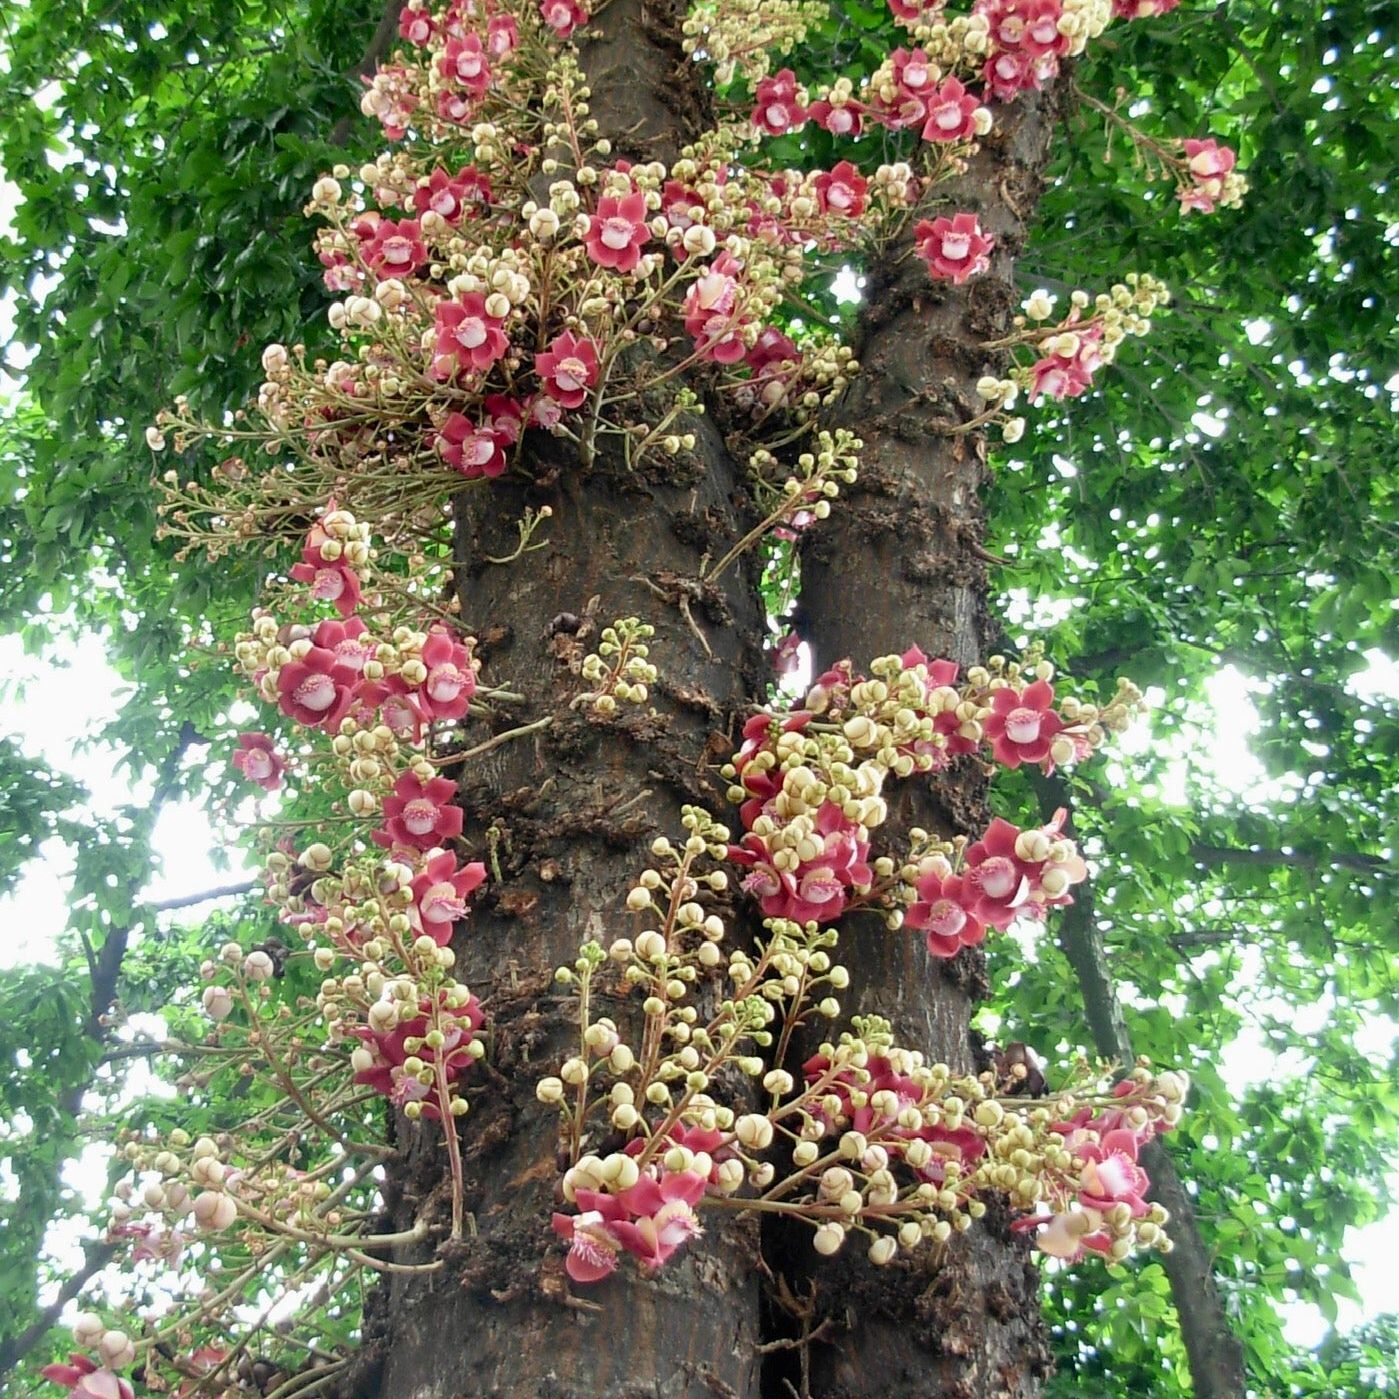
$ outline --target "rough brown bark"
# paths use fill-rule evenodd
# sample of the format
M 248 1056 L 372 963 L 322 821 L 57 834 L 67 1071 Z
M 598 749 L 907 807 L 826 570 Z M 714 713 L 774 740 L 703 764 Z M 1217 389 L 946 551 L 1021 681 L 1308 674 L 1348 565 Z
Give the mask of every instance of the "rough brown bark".
M 464 619 L 480 639 L 486 676 L 526 697 L 497 728 L 553 717 L 553 727 L 498 748 L 459 773 L 468 838 L 496 851 L 503 879 L 492 882 L 458 941 L 459 972 L 489 1006 L 490 1054 L 461 1137 L 472 1228 L 439 1274 L 396 1276 L 375 1324 L 382 1373 L 365 1388 L 388 1399 L 493 1395 L 569 1399 L 758 1395 L 760 1358 L 756 1231 L 707 1214 L 708 1235 L 649 1279 L 630 1266 L 573 1299 L 548 1223 L 561 1173 L 557 1111 L 535 1101 L 535 1083 L 577 1047 L 576 1004 L 552 978 L 589 936 L 604 941 L 639 931 L 623 904 L 656 835 L 679 836 L 682 802 L 721 807 L 724 792 L 707 775 L 730 752 L 735 717 L 760 695 L 763 619 L 751 561 L 729 572 L 721 588 L 698 586 L 702 554 L 748 528 L 740 474 L 712 423 L 699 418 L 697 451 L 633 475 L 605 455 L 586 472 L 567 445 L 544 437 L 525 464 L 534 484 L 507 479 L 460 497 L 456 514 L 457 591 Z M 619 156 L 669 159 L 705 117 L 697 87 L 681 78 L 677 4 L 614 0 L 581 37 L 580 58 L 595 92 L 590 109 Z M 578 659 L 596 647 L 598 629 L 629 615 L 655 625 L 650 656 L 661 672 L 650 696 L 656 715 L 635 712 L 604 723 L 571 708 Z M 390 1210 L 399 1222 L 445 1207 L 441 1150 L 435 1133 L 422 1133 L 390 1187 Z M 546 548 L 509 567 L 485 562 L 515 547 L 515 523 L 527 506 L 550 506 Z M 606 1009 L 625 1027 L 627 1005 Z
M 864 440 L 860 480 L 808 543 L 803 556 L 802 610 L 817 672 L 848 655 L 860 669 L 874 657 L 917 645 L 965 665 L 983 659 L 989 630 L 980 494 L 987 470 L 983 435 L 948 436 L 940 426 L 968 420 L 979 411 L 976 380 L 997 367 L 981 346 L 1006 332 L 1017 302 L 1012 273 L 1040 192 L 1059 100 L 1053 90 L 997 111 L 997 126 L 962 176 L 948 186 L 948 209 L 973 210 L 998 243 L 991 271 L 963 287 L 930 284 L 924 264 L 906 254 L 910 238 L 868 276 L 860 374 L 850 392 L 846 416 Z M 873 1269 L 857 1252 L 811 1274 L 842 1330 L 812 1357 L 812 1394 L 824 1399 L 865 1394 L 1019 1399 L 1036 1393 L 1049 1364 L 1033 1264 L 993 1212 L 940 1258 Z M 929 957 L 917 935 L 887 933 L 871 921 L 846 936 L 859 971 L 848 1009 L 889 1016 L 901 1041 L 959 1069 L 980 1069 L 968 1021 L 985 984 L 982 954 L 965 951 L 949 964 Z M 985 825 L 984 779 L 973 760 L 962 759 L 939 780 L 896 786 L 892 832 L 915 824 L 950 834 L 974 834 Z

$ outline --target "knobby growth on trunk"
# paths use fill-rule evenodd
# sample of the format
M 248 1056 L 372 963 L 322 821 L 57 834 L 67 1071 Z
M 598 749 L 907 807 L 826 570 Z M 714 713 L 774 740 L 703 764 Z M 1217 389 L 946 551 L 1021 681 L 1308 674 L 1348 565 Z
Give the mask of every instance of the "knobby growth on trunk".
M 245 1120 L 129 1140 L 111 1224 L 139 1270 L 193 1260 L 203 1277 L 186 1304 L 128 1331 L 84 1313 L 74 1359 L 50 1377 L 93 1399 L 129 1399 L 132 1382 L 214 1395 L 244 1384 L 274 1395 L 1033 1395 L 1048 1367 L 1031 1248 L 1062 1258 L 1172 1247 L 1138 1159 L 1180 1116 L 1186 1080 L 1143 1064 L 1041 1066 L 1024 1046 L 985 1046 L 969 1023 L 986 983 L 982 939 L 1068 906 L 1087 873 L 1058 810 L 1042 825 L 991 819 L 985 791 L 995 769 L 1084 762 L 1141 707 L 1130 682 L 1108 697 L 1057 695 L 1043 654 L 991 658 L 980 503 L 990 435 L 1018 438 L 1017 400 L 1077 396 L 1167 299 L 1145 274 L 1056 308 L 1043 292 L 1022 303 L 1012 278 L 1067 99 L 1067 65 L 1113 18 L 1109 0 L 978 0 L 968 16 L 890 0 L 905 39 L 857 78 L 835 77 L 840 21 L 814 0 L 671 2 L 415 4 L 363 96 L 392 146 L 375 164 L 327 173 L 310 196 L 331 305 L 328 348 L 268 346 L 259 400 L 233 423 L 200 424 L 179 401 L 147 434 L 154 453 L 214 442 L 227 453 L 209 473 L 169 468 L 165 529 L 214 562 L 232 547 L 263 548 L 276 575 L 232 655 L 256 698 L 282 715 L 275 732 L 245 732 L 231 762 L 265 793 L 266 891 L 283 927 L 254 948 L 230 941 L 204 968 L 209 1035 L 186 1048 L 192 1095 L 240 1082 Z M 1243 184 L 1215 142 L 1161 143 L 1103 107 L 1197 211 L 1236 201 Z M 864 309 L 847 340 L 830 308 L 832 279 L 850 267 L 865 275 Z M 804 642 L 816 677 L 800 696 L 773 689 Z M 280 1325 L 285 1302 L 326 1322 L 324 1335 Z M 1171 5 L 1119 4 L 1124 19 Z

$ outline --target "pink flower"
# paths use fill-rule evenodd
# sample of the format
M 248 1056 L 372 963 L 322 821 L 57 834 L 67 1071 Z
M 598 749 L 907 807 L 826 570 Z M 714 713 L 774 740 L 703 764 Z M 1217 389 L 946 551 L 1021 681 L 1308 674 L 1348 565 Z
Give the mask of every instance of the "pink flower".
M 867 182 L 849 161 L 841 161 L 831 170 L 817 175 L 814 185 L 822 212 L 856 218 L 864 212 L 867 189 Z
M 776 675 L 780 677 L 795 673 L 802 666 L 800 653 L 801 639 L 796 632 L 787 632 L 769 652 L 769 657 Z
M 1053 709 L 1054 691 L 1049 682 L 1037 680 L 1020 692 L 1010 685 L 996 690 L 992 698 L 992 711 L 985 721 L 985 736 L 991 743 L 995 760 L 1013 771 L 1024 762 L 1040 764 L 1049 772 L 1054 766 L 1049 756 L 1052 740 L 1063 729 L 1063 722 Z
M 399 682 L 392 684 L 381 682 L 361 682 L 356 692 L 356 703 L 366 711 L 366 722 L 372 724 L 376 710 L 380 719 L 396 736 L 418 742 L 426 720 L 414 697 L 406 693 L 406 688 Z
M 591 339 L 577 337 L 566 331 L 555 337 L 546 351 L 536 355 L 534 365 L 546 394 L 566 408 L 578 408 L 586 400 L 588 390 L 598 382 L 599 364 L 597 346 Z
M 450 413 L 439 428 L 436 444 L 442 458 L 469 479 L 482 477 L 495 478 L 504 473 L 510 463 L 507 450 L 519 440 L 524 412 L 519 404 L 503 395 L 493 394 L 486 397 L 483 405 L 488 416 L 484 422 L 476 424 L 459 412 Z
M 786 918 L 798 922 L 829 923 L 843 914 L 851 888 L 867 888 L 874 877 L 867 862 L 869 847 L 863 828 L 847 820 L 836 803 L 826 802 L 816 814 L 814 836 L 821 841 L 820 853 L 790 869 L 779 870 L 773 865 L 765 839 L 751 833 L 744 836 L 740 845 L 728 847 L 731 860 L 753 870 L 743 881 L 744 890 L 758 899 L 765 916 Z
M 40 1372 L 43 1378 L 67 1387 L 72 1399 L 134 1399 L 134 1391 L 130 1383 L 105 1367 L 99 1367 L 90 1359 L 80 1353 L 72 1353 L 67 1364 L 53 1364 L 43 1367 Z
M 361 245 L 361 254 L 367 266 L 383 277 L 408 277 L 428 261 L 428 255 L 417 220 L 394 221 L 381 219 L 375 228 L 372 237 Z
M 449 851 L 441 851 L 427 860 L 422 871 L 412 882 L 414 904 L 409 916 L 421 930 L 443 947 L 450 941 L 454 924 L 466 916 L 468 895 L 486 881 L 486 871 L 484 863 L 472 861 L 458 870 L 455 856 Z
M 323 551 L 330 538 L 318 523 L 311 528 L 302 550 L 301 561 L 289 571 L 289 577 L 296 581 L 311 584 L 312 595 L 316 600 L 332 602 L 342 617 L 347 617 L 354 612 L 361 598 L 361 591 L 358 576 L 341 558 L 328 559 Z
M 431 210 L 454 226 L 464 214 L 470 214 L 475 206 L 488 204 L 493 196 L 489 180 L 471 164 L 461 168 L 455 176 L 450 176 L 443 167 L 437 166 L 425 184 L 420 183 L 414 191 L 413 200 L 416 211 L 421 214 Z
M 1057 400 L 1079 396 L 1090 387 L 1093 376 L 1103 363 L 1101 347 L 1102 329 L 1096 323 L 1079 330 L 1071 323 L 1065 327 L 1076 335 L 1076 346 L 1071 354 L 1053 354 L 1040 358 L 1032 368 L 1033 378 L 1031 396 L 1036 399 L 1043 394 Z
M 604 195 L 599 198 L 597 211 L 591 218 L 585 245 L 590 259 L 599 266 L 626 272 L 632 271 L 640 260 L 642 246 L 650 240 L 645 196 L 638 191 L 624 196 Z
M 683 309 L 685 329 L 694 338 L 699 356 L 723 364 L 733 364 L 744 358 L 747 350 L 739 330 L 743 318 L 739 306 L 737 274 L 741 272 L 741 265 L 726 251 L 692 285 L 686 297 Z
M 446 78 L 459 84 L 474 98 L 481 98 L 490 86 L 491 74 L 487 54 L 479 36 L 473 33 L 461 38 L 449 38 L 439 62 L 439 71 Z
M 930 276 L 960 285 L 973 276 L 985 272 L 989 264 L 989 255 L 996 241 L 982 232 L 976 214 L 960 211 L 951 218 L 941 216 L 934 220 L 920 220 L 914 231 L 916 253 L 927 263 Z
M 586 22 L 589 16 L 588 12 L 578 0 L 540 0 L 541 14 L 545 24 L 560 38 L 569 38 L 574 30 Z
M 992 96 L 1002 102 L 1012 100 L 1019 92 L 1035 88 L 1038 84 L 1036 67 L 1030 55 L 1022 49 L 1007 49 L 995 54 L 987 60 L 982 70 L 982 76 Z
M 953 957 L 961 948 L 980 944 L 985 938 L 985 926 L 972 911 L 977 897 L 962 877 L 948 871 L 935 870 L 920 877 L 916 885 L 918 899 L 905 914 L 905 926 L 923 930 L 928 951 L 937 958 Z
M 914 24 L 930 11 L 935 11 L 941 8 L 942 0 L 888 0 L 890 10 L 897 22 L 909 26 Z
M 417 706 L 429 720 L 456 720 L 465 716 L 476 687 L 476 677 L 468 649 L 454 638 L 443 625 L 432 627 L 419 657 L 427 670 L 426 677 L 413 693 Z
M 506 57 L 519 46 L 519 31 L 517 21 L 512 15 L 498 14 L 491 17 L 487 24 L 487 36 L 486 47 L 492 57 L 498 59 Z
M 433 372 L 446 377 L 457 371 L 484 370 L 505 354 L 510 342 L 502 327 L 503 321 L 486 312 L 486 298 L 480 292 L 466 293 L 460 301 L 439 301 L 435 311 L 436 342 Z
M 801 127 L 807 119 L 807 112 L 799 100 L 795 73 L 790 69 L 783 69 L 776 74 L 761 80 L 757 85 L 755 93 L 755 106 L 752 118 L 754 125 L 759 131 L 776 136 Z
M 405 6 L 399 18 L 399 36 L 406 41 L 418 47 L 426 46 L 435 32 L 435 25 L 429 13 L 411 1 Z
M 456 793 L 456 784 L 446 777 L 434 777 L 425 782 L 412 772 L 404 772 L 396 782 L 392 794 L 383 799 L 384 827 L 371 833 L 371 839 L 382 847 L 391 849 L 395 847 L 425 851 L 445 844 L 462 833 L 464 815 L 461 808 L 452 804 Z
M 1070 37 L 1059 30 L 1058 23 L 1063 13 L 1061 0 L 1021 0 L 1018 7 L 1023 25 L 1021 44 L 1026 52 L 1036 59 L 1052 55 L 1056 58 L 1066 55 L 1070 48 Z
M 407 1073 L 404 1067 L 409 1054 L 405 1044 L 409 1039 L 422 1040 L 431 1028 L 432 1001 L 425 997 L 419 1002 L 419 1015 L 401 1021 L 390 1031 L 377 1031 L 361 1025 L 351 1032 L 362 1044 L 356 1051 L 355 1082 L 371 1088 L 399 1107 L 411 1101 L 422 1102 L 422 1116 L 435 1119 L 440 1116 L 432 1086 Z M 424 1042 L 413 1051 L 418 1059 L 435 1068 L 440 1058 L 448 1084 L 455 1083 L 474 1061 L 470 1047 L 485 1018 L 478 999 L 472 994 L 466 1005 L 447 1012 L 439 1003 L 439 1024 L 445 1039 L 439 1050 Z
M 313 645 L 333 652 L 339 662 L 359 675 L 363 673 L 365 664 L 374 657 L 375 647 L 373 639 L 363 640 L 367 630 L 363 621 L 355 616 L 344 620 L 326 619 L 319 623 L 312 635 Z
M 303 658 L 290 660 L 278 673 L 277 686 L 281 711 L 307 727 L 319 727 L 333 734 L 351 705 L 358 676 L 331 652 L 313 645 Z
M 808 118 L 832 134 L 839 135 L 857 136 L 861 134 L 866 107 L 852 99 L 836 106 L 824 98 L 811 104 L 807 112 Z
M 974 896 L 969 909 L 978 920 L 1004 931 L 1029 899 L 1031 891 L 1030 868 L 1016 856 L 1016 843 L 1022 831 L 1000 818 L 995 818 L 980 841 L 975 842 L 967 851 L 964 886 Z
M 923 49 L 906 50 L 899 47 L 890 56 L 894 82 L 901 91 L 924 103 L 937 89 L 928 55 Z
M 1179 188 L 1177 195 L 1185 211 L 1213 212 L 1217 201 L 1224 193 L 1225 179 L 1236 167 L 1236 155 L 1229 147 L 1221 147 L 1213 138 L 1204 141 L 1189 139 L 1183 142 L 1187 165 L 1193 184 Z
M 273 739 L 265 733 L 243 733 L 238 736 L 238 749 L 232 754 L 232 765 L 250 781 L 270 792 L 278 790 L 282 785 L 285 762 L 276 751 Z
M 1100 1143 L 1071 1148 L 1081 1162 L 1079 1200 L 1085 1207 L 1106 1212 L 1119 1202 L 1127 1204 L 1136 1218 L 1143 1215 L 1149 1210 L 1144 1197 L 1150 1183 L 1145 1173 L 1137 1164 L 1139 1141 L 1135 1132 L 1122 1129 L 1105 1133 Z
M 745 356 L 745 361 L 753 372 L 754 380 L 766 384 L 760 396 L 766 404 L 773 396 L 779 402 L 784 394 L 769 395 L 767 388 L 773 385 L 783 388 L 800 363 L 801 354 L 794 342 L 785 334 L 773 327 L 764 327 Z
M 619 1248 L 633 1254 L 649 1272 L 661 1267 L 688 1239 L 703 1232 L 693 1208 L 706 1191 L 708 1179 L 695 1172 L 662 1172 L 658 1179 L 652 1166 L 629 1188 L 615 1195 L 579 1188 L 575 1197 L 581 1213 L 571 1216 L 556 1212 L 551 1219 L 554 1232 L 571 1243 L 565 1267 L 573 1281 L 587 1283 L 601 1280 L 615 1270 Z
M 555 1211 L 551 1222 L 554 1232 L 569 1241 L 570 1247 L 565 1262 L 566 1273 L 577 1283 L 588 1284 L 602 1280 L 615 1271 L 620 1244 L 608 1230 L 608 1222 L 621 1222 L 626 1212 L 611 1196 L 598 1195 L 599 1200 L 608 1202 L 612 1220 L 600 1209 L 587 1209 L 574 1216 Z M 579 1194 L 598 1194 L 594 1192 L 579 1192 Z
M 977 98 L 968 92 L 957 78 L 949 77 L 931 93 L 927 101 L 927 118 L 922 130 L 923 140 L 943 143 L 970 140 L 975 134 L 974 115 L 979 105 Z

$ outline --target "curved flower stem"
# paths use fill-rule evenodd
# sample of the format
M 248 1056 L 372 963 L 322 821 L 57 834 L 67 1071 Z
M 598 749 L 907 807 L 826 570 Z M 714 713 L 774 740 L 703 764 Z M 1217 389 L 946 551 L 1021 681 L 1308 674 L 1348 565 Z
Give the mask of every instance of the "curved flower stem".
M 429 761 L 438 766 L 464 761 L 484 754 L 514 739 L 545 729 L 553 724 L 555 716 L 546 716 L 541 719 L 520 727 L 503 732 L 469 749 L 450 754 L 430 757 Z

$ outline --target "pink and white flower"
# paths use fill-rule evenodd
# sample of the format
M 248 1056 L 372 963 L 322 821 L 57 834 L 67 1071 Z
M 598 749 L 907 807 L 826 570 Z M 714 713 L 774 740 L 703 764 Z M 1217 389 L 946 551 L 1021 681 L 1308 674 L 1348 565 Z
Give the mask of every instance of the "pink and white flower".
M 982 232 L 977 215 L 969 212 L 958 212 L 951 217 L 941 216 L 933 220 L 920 220 L 914 231 L 916 252 L 925 262 L 932 278 L 951 281 L 955 285 L 964 284 L 970 277 L 986 272 L 996 240 Z
M 277 751 L 274 740 L 266 733 L 240 733 L 237 740 L 238 746 L 232 756 L 232 765 L 250 781 L 270 792 L 277 790 L 282 786 L 285 761 Z
M 598 381 L 599 367 L 598 348 L 594 341 L 566 331 L 555 337 L 545 352 L 535 355 L 534 367 L 546 394 L 565 408 L 577 408 L 583 404 L 589 391 Z

